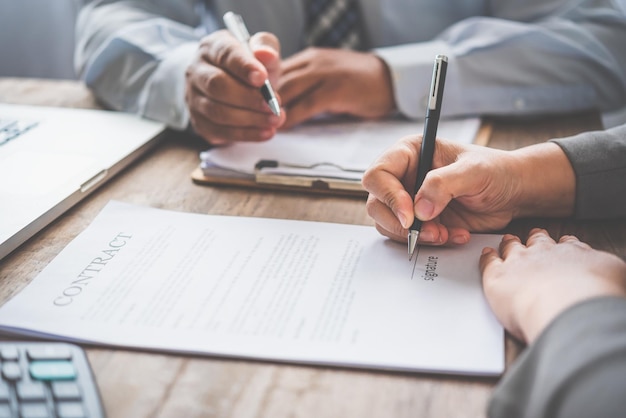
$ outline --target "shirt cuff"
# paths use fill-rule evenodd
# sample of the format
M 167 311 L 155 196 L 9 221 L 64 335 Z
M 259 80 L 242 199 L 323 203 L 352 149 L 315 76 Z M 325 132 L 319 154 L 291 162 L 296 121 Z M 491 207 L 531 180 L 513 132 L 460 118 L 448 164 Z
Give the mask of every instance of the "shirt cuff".
M 385 62 L 389 68 L 392 80 L 394 96 L 397 108 L 404 116 L 414 119 L 424 118 L 426 111 L 429 91 L 435 57 L 440 54 L 447 55 L 450 60 L 450 46 L 441 40 L 376 49 L 372 51 Z M 444 103 L 447 90 L 444 87 Z
M 189 123 L 189 114 L 185 99 L 186 80 L 185 73 L 188 67 L 192 62 L 198 50 L 198 42 L 189 42 L 180 45 L 168 53 L 151 76 L 139 100 L 139 113 L 145 117 L 166 123 L 169 127 L 181 130 L 186 129 Z

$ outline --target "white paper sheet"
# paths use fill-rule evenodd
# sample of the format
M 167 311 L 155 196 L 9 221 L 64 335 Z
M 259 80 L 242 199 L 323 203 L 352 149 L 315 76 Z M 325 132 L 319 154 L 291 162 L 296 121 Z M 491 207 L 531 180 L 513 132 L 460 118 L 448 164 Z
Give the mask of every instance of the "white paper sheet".
M 460 374 L 496 375 L 504 369 L 504 334 L 483 298 L 477 261 L 484 245 L 497 246 L 500 235 L 473 235 L 470 244 L 457 248 L 421 248 L 412 263 L 408 261 L 406 246 L 381 237 L 373 227 L 287 220 L 218 216 L 183 213 L 110 202 L 83 233 L 70 243 L 22 292 L 0 308 L 0 329 L 115 346 L 304 363 Z
M 401 138 L 409 135 L 422 134 L 424 125 L 420 122 L 394 119 L 379 121 L 320 121 L 304 124 L 286 132 L 281 132 L 269 141 L 260 143 L 252 143 L 240 142 L 201 153 L 201 167 L 220 168 L 253 175 L 255 166 L 261 160 L 273 160 L 285 165 L 299 166 L 295 168 L 281 167 L 264 173 L 318 176 L 346 179 L 359 180 L 364 172 L 380 154 Z M 472 143 L 480 126 L 480 119 L 476 118 L 443 120 L 439 123 L 438 136 L 464 143 Z

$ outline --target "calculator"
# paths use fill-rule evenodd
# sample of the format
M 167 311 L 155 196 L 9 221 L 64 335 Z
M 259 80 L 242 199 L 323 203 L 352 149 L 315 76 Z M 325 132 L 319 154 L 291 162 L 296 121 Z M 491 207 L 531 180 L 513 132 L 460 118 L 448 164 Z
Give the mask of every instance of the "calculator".
M 78 346 L 69 343 L 49 342 L 22 342 L 0 341 L 0 418 L 10 417 L 21 418 L 96 418 L 105 417 L 98 391 L 87 359 L 83 350 Z

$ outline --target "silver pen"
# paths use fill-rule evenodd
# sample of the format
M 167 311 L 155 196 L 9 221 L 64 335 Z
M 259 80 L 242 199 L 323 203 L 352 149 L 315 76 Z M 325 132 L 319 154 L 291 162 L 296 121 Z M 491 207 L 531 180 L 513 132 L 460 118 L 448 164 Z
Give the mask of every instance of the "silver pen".
M 241 16 L 230 11 L 224 14 L 223 18 L 226 28 L 243 44 L 245 45 L 252 55 L 253 52 L 249 44 L 250 35 L 244 22 Z M 279 104 L 274 91 L 268 79 L 267 78 L 260 90 L 265 100 L 268 104 L 272 112 L 278 117 L 281 113 Z
M 418 169 L 414 193 L 415 197 L 427 174 L 431 170 L 435 146 L 437 130 L 440 114 L 448 62 L 447 56 L 443 55 L 437 55 L 434 63 L 424 127 L 422 142 L 418 163 Z M 408 250 L 409 260 L 411 260 L 416 248 L 422 225 L 422 221 L 414 217 L 414 221 L 409 229 L 408 238 Z

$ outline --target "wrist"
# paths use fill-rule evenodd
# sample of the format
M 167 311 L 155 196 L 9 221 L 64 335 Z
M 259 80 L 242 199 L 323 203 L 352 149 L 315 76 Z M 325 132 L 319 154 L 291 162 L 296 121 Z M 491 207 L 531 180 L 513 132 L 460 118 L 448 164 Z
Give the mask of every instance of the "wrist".
M 538 297 L 533 301 L 527 304 L 527 308 L 525 311 L 525 320 L 521 321 L 520 326 L 523 336 L 524 341 L 530 344 L 536 340 L 550 324 L 554 322 L 560 315 L 579 304 L 594 299 L 612 297 L 618 297 L 625 298 L 624 291 L 616 288 L 597 286 L 590 286 L 586 289 L 580 290 L 575 289 L 567 290 L 562 287 L 555 289 L 549 287 L 538 291 L 549 295 L 546 297 Z
M 379 70 L 375 73 L 379 75 L 375 78 L 378 80 L 375 84 L 379 84 L 380 88 L 377 95 L 377 99 L 379 102 L 377 109 L 378 116 L 385 116 L 390 114 L 396 110 L 396 101 L 394 93 L 391 71 L 386 62 L 380 57 L 374 54 L 370 54 L 376 62 Z
M 574 210 L 576 178 L 572 167 L 566 155 L 558 145 L 550 142 L 544 143 L 522 148 L 511 152 L 515 162 L 511 173 L 519 179 L 519 186 L 517 194 L 514 214 L 514 218 L 537 216 L 560 217 L 570 216 Z

